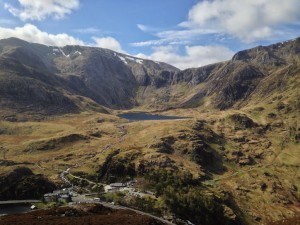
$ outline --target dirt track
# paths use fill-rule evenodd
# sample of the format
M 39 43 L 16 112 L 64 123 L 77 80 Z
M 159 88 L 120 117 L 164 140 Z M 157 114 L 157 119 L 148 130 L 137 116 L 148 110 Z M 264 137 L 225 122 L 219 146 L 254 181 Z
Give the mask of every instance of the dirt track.
M 25 214 L 9 215 L 0 217 L 0 224 L 3 225 L 67 225 L 83 225 L 81 224 L 90 225 L 142 225 L 163 225 L 163 223 L 147 216 L 141 215 L 129 210 L 120 210 L 110 209 L 100 205 L 90 204 L 81 204 L 79 205 L 49 209 L 47 210 L 39 210 Z

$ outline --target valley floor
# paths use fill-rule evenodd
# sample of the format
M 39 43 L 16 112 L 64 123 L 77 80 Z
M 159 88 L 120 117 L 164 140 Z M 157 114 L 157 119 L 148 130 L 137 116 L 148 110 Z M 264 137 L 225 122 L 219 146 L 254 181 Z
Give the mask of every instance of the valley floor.
M 45 120 L 16 122 L 0 121 L 0 158 L 1 176 L 21 166 L 29 168 L 36 174 L 42 174 L 61 188 L 65 185 L 60 176 L 65 170 L 65 176 L 85 191 L 89 190 L 93 192 L 100 191 L 103 183 L 124 182 L 133 178 L 138 180 L 136 188 L 141 191 L 149 191 L 156 196 L 144 202 L 124 195 L 103 196 L 116 200 L 121 204 L 132 204 L 136 207 L 168 216 L 177 216 L 185 220 L 184 215 L 177 215 L 168 199 L 173 197 L 180 205 L 183 201 L 172 192 L 178 190 L 171 183 L 178 184 L 181 189 L 189 188 L 187 199 L 191 198 L 199 189 L 203 194 L 203 199 L 211 199 L 220 203 L 224 209 L 224 214 L 232 224 L 272 224 L 277 221 L 293 218 L 300 214 L 299 192 L 300 184 L 300 176 L 299 137 L 293 133 L 293 121 L 283 119 L 273 119 L 255 111 L 240 111 L 236 110 L 213 112 L 197 109 L 179 109 L 159 113 L 165 115 L 189 117 L 177 120 L 129 121 L 115 116 L 119 111 L 113 115 L 87 112 L 50 118 Z M 197 218 L 192 219 L 197 224 Z M 157 182 L 163 184 L 158 187 Z

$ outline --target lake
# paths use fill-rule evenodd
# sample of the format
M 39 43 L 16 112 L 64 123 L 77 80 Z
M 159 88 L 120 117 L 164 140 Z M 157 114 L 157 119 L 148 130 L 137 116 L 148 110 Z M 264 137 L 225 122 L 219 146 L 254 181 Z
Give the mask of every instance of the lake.
M 0 205 L 0 216 L 13 214 L 24 213 L 31 211 L 30 206 L 32 205 L 28 204 L 24 205 L 23 204 L 21 205 Z
M 127 113 L 119 114 L 118 116 L 121 118 L 127 119 L 132 121 L 149 120 L 171 120 L 186 119 L 190 117 L 168 116 L 167 116 L 152 114 L 141 112 L 138 113 Z

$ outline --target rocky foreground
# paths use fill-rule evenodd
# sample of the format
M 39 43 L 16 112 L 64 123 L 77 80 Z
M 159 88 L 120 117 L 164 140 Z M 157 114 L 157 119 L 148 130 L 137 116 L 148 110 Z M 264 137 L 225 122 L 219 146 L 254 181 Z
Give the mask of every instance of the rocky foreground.
M 91 204 L 79 204 L 71 206 L 65 207 L 53 208 L 45 210 L 39 210 L 24 214 L 10 215 L 0 217 L 0 225 L 29 225 L 27 224 L 35 225 L 51 225 L 55 224 L 66 225 L 72 224 L 73 225 L 80 225 L 84 224 L 95 225 L 115 225 L 119 224 L 138 225 L 162 225 L 163 223 L 147 216 L 138 214 L 133 211 L 127 210 L 120 210 L 112 209 L 105 207 L 101 205 Z

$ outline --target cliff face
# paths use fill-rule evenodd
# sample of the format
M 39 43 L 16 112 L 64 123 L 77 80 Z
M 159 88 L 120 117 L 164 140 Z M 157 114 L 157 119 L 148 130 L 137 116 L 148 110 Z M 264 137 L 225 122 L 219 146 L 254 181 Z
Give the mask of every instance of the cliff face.
M 259 46 L 255 48 L 236 53 L 231 60 L 198 68 L 193 68 L 180 71 L 164 71 L 151 82 L 145 82 L 139 86 L 136 99 L 139 104 L 149 108 L 181 108 L 206 107 L 223 110 L 231 108 L 236 109 L 247 106 L 255 105 L 261 102 L 266 103 L 271 101 L 279 95 L 288 102 L 295 102 L 297 90 L 297 84 L 299 87 L 299 71 L 300 63 L 299 59 L 300 42 L 300 38 L 267 46 Z
M 154 85 L 159 85 L 160 75 L 164 73 L 168 73 L 178 71 L 178 69 L 167 64 L 150 61 L 132 57 L 105 49 L 76 46 L 66 46 L 62 48 L 30 43 L 15 38 L 5 39 L 0 41 L 0 61 L 1 67 L 0 71 L 1 103 L 2 108 L 13 108 L 20 111 L 24 110 L 41 111 L 49 114 L 53 114 L 80 111 L 78 101 L 87 100 L 106 107 L 115 108 L 130 108 L 137 104 L 135 98 L 137 89 L 141 86 Z
M 219 63 L 205 67 L 192 70 L 195 74 L 199 73 L 204 75 L 198 84 L 195 82 L 190 82 L 195 89 L 199 87 L 197 91 L 186 100 L 182 102 L 181 106 L 186 107 L 193 107 L 201 105 L 206 99 L 210 100 L 212 106 L 222 109 L 227 109 L 231 107 L 239 108 L 248 104 L 254 104 L 259 102 L 263 99 L 265 99 L 272 95 L 280 92 L 288 98 L 292 88 L 296 92 L 295 86 L 290 86 L 291 80 L 299 80 L 299 64 L 300 38 L 297 39 L 264 47 L 260 46 L 255 48 L 239 52 L 233 56 L 232 60 L 223 63 Z M 192 71 L 188 69 L 177 74 L 183 74 L 182 77 L 189 77 Z M 192 78 L 190 81 L 194 81 Z

